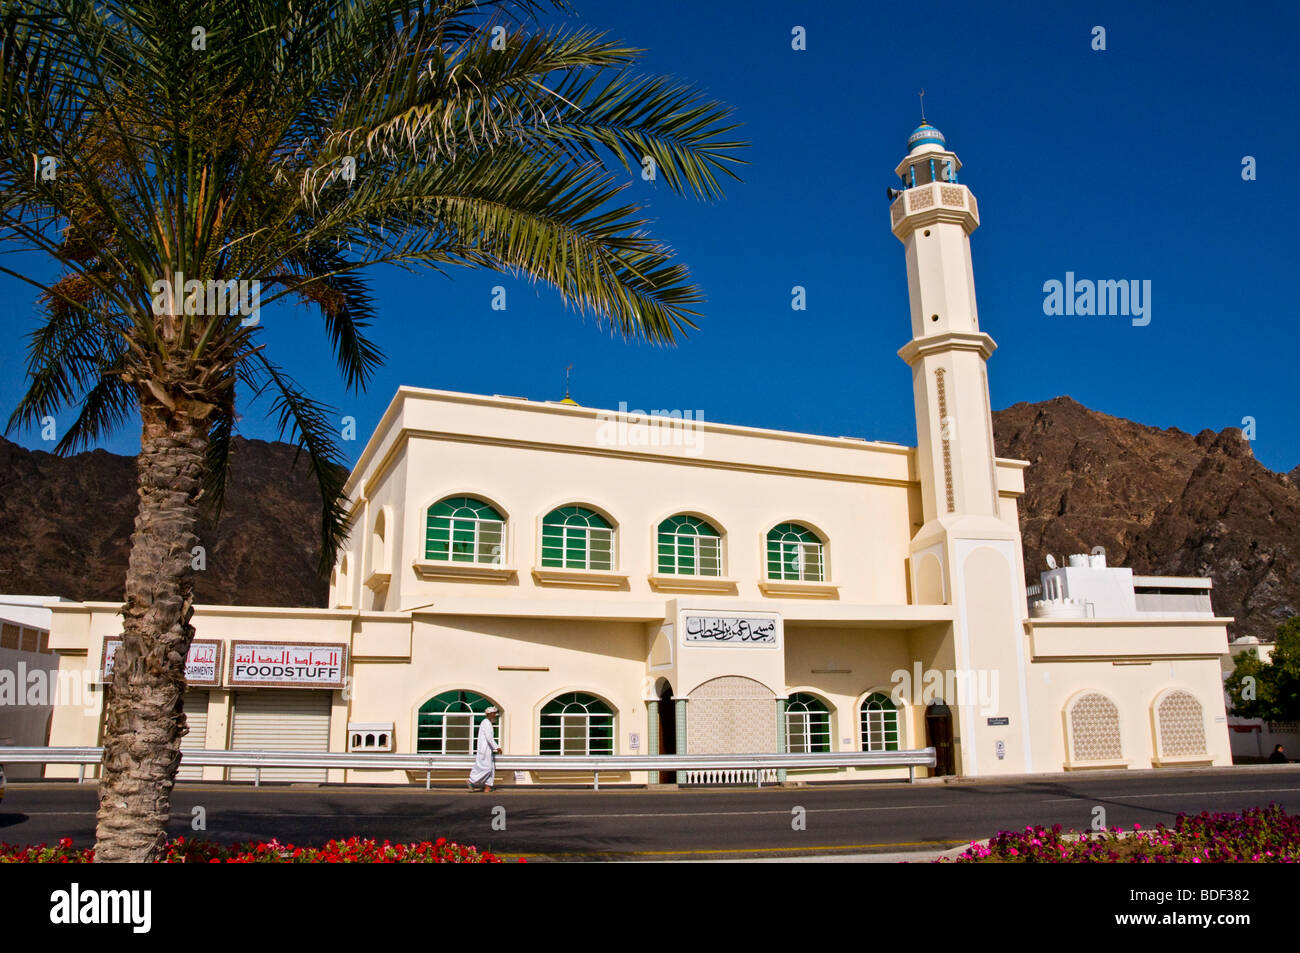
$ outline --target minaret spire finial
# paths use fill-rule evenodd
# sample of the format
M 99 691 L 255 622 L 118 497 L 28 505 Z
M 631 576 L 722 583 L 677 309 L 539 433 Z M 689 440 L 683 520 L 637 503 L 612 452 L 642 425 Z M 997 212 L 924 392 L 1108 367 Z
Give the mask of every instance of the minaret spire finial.
M 925 119 L 924 106 L 924 99 L 925 91 L 923 88 L 918 95 L 920 99 L 921 115 L 921 120 L 923 124 L 926 120 Z
M 570 373 L 573 367 L 572 362 L 566 367 L 565 374 L 565 399 L 570 399 L 570 386 L 569 388 Z

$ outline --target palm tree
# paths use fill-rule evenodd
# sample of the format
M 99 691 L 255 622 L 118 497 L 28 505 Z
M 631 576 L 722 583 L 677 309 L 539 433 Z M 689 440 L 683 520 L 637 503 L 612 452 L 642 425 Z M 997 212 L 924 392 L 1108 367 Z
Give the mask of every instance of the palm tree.
M 183 732 L 184 660 L 193 637 L 191 556 L 201 509 L 220 505 L 239 393 L 269 393 L 281 430 L 304 449 L 322 496 L 322 567 L 330 565 L 346 529 L 340 494 L 343 472 L 330 413 L 266 353 L 251 306 L 290 297 L 318 309 L 347 386 L 362 390 L 382 357 L 365 332 L 377 317 L 363 269 L 380 263 L 442 271 L 455 264 L 521 274 L 555 287 L 566 303 L 626 336 L 669 345 L 692 324 L 701 295 L 669 247 L 646 234 L 641 205 L 619 196 L 643 168 L 674 193 L 716 200 L 743 143 L 731 140 L 730 109 L 675 81 L 632 73 L 639 52 L 587 29 L 542 27 L 551 0 L 21 0 L 0 14 L 0 237 L 13 251 L 43 251 L 60 267 L 48 282 L 4 266 L 0 270 L 34 286 L 43 311 L 30 342 L 29 387 L 10 421 L 10 429 L 27 427 L 65 408 L 79 408 L 56 448 L 65 454 L 86 447 L 139 414 L 138 513 L 126 576 L 123 632 L 106 713 L 96 855 L 102 862 L 150 860 L 160 855 Z M 227 294 L 245 291 L 244 308 L 230 307 Z

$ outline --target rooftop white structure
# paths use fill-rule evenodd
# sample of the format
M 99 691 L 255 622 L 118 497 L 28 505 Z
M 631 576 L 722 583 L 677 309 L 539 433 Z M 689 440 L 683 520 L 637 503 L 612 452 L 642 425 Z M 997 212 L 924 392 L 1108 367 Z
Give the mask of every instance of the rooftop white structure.
M 1130 568 L 1107 567 L 1105 552 L 1072 555 L 1067 566 L 1057 566 L 1040 574 L 1040 585 L 1030 592 L 1030 615 L 1035 618 L 1091 618 L 1110 619 L 1172 617 L 1191 614 L 1212 617 L 1210 595 L 1213 584 L 1211 579 L 1202 577 L 1135 576 Z

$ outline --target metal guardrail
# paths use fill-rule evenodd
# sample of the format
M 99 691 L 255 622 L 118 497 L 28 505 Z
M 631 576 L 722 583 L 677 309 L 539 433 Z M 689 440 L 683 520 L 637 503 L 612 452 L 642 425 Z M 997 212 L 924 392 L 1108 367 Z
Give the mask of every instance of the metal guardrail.
M 758 786 L 762 786 L 761 769 L 803 769 L 845 767 L 909 767 L 909 780 L 914 780 L 916 766 L 932 767 L 937 763 L 934 747 L 914 750 L 875 752 L 784 753 L 665 755 L 553 756 L 539 755 L 500 755 L 495 766 L 501 771 L 568 771 L 592 774 L 594 786 L 599 789 L 599 773 L 631 771 L 663 772 L 722 769 L 759 769 Z M 255 786 L 259 786 L 262 768 L 384 769 L 425 772 L 427 789 L 434 771 L 469 771 L 476 761 L 472 755 L 444 755 L 354 752 L 313 752 L 266 750 L 190 750 L 183 753 L 182 762 L 189 766 L 253 767 Z M 76 764 L 80 767 L 78 781 L 85 782 L 85 766 L 100 764 L 103 755 L 101 747 L 0 747 L 0 763 Z

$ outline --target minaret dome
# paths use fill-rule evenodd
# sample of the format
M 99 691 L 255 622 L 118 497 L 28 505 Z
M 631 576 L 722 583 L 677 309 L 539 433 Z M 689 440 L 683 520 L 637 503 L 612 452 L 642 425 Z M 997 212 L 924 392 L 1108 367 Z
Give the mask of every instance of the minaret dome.
M 946 151 L 946 142 L 941 132 L 935 127 L 924 121 L 909 135 L 907 142 L 910 155 L 925 151 Z

